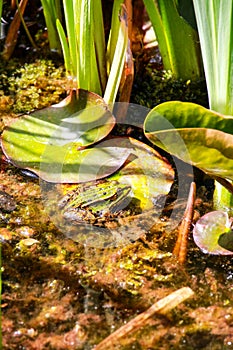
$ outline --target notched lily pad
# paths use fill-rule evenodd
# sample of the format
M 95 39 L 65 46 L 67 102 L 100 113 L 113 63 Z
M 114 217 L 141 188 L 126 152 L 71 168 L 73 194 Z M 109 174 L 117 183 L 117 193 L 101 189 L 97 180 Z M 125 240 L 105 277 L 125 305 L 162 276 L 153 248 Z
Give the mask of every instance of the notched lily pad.
M 118 170 L 129 156 L 131 150 L 123 145 L 116 145 L 116 141 L 107 139 L 90 148 L 77 151 L 76 145 L 70 144 L 66 147 L 57 148 L 49 145 L 43 155 L 40 170 L 40 176 L 44 181 L 59 183 L 78 183 L 98 180 L 110 175 Z
M 204 253 L 212 254 L 217 255 L 233 255 L 233 234 L 231 228 L 231 221 L 229 218 L 227 213 L 223 211 L 213 211 L 199 218 L 196 224 L 193 231 L 193 237 L 196 244 L 202 251 Z
M 131 147 L 131 155 L 129 159 L 127 159 L 124 165 L 117 173 L 112 175 L 111 179 L 116 180 L 123 184 L 130 184 L 135 197 L 139 199 L 143 209 L 148 209 L 152 207 L 154 199 L 158 196 L 165 195 L 169 192 L 171 185 L 174 180 L 174 171 L 172 168 L 171 164 L 156 151 L 147 145 L 139 141 L 132 138 L 125 138 L 126 145 L 128 143 L 127 149 Z
M 145 135 L 152 143 L 183 160 L 201 169 L 208 174 L 233 180 L 233 116 L 225 116 L 193 103 L 174 101 L 170 102 L 166 102 L 155 107 L 148 115 L 145 121 L 144 126 Z
M 34 172 L 40 176 L 45 176 L 46 180 L 50 181 L 50 176 L 53 177 L 51 170 L 54 166 L 62 166 L 61 161 L 70 161 L 74 164 L 79 163 L 80 159 L 78 155 L 79 150 L 99 141 L 108 135 L 112 129 L 115 123 L 115 119 L 102 98 L 95 94 L 81 89 L 74 92 L 59 104 L 40 110 L 34 112 L 29 115 L 24 115 L 9 125 L 4 131 L 2 135 L 2 149 L 9 160 L 18 167 L 28 169 Z M 67 167 L 66 171 L 67 181 L 69 181 L 69 170 Z

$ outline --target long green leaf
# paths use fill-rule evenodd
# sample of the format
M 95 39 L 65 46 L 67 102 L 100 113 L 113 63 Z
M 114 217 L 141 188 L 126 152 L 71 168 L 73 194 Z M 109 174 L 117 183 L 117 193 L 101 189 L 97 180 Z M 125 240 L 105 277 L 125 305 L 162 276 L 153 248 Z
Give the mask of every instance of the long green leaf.
M 72 70 L 71 60 L 69 47 L 67 41 L 65 33 L 61 24 L 59 20 L 60 19 L 57 19 L 56 24 L 57 29 L 59 36 L 62 48 L 65 65 L 66 71 L 69 75 L 71 75 L 73 71 Z
M 3 4 L 3 0 L 0 0 L 0 19 L 2 16 L 2 10 Z
M 180 78 L 187 79 L 200 77 L 202 73 L 201 53 L 198 43 L 198 37 L 196 31 L 179 15 L 177 7 L 177 1 L 173 0 L 158 0 L 158 5 L 155 4 L 154 0 L 144 0 L 145 5 L 157 37 L 160 50 L 163 61 L 164 67 L 167 70 L 171 70 L 173 74 L 176 78 Z
M 94 16 L 93 12 L 94 8 L 94 4 L 93 0 L 83 0 L 79 2 L 79 19 L 77 25 L 76 23 L 78 41 L 79 65 L 79 84 L 81 88 L 101 94 L 102 93 L 101 88 L 98 69 L 97 64 L 94 39 L 95 37 L 94 32 L 95 30 L 93 20 Z
M 98 69 L 102 93 L 105 90 L 107 78 L 106 65 L 106 48 L 105 39 L 104 26 L 102 8 L 102 4 L 101 0 L 95 0 L 93 3 L 93 18 L 94 34 L 94 38 L 96 54 L 96 58 Z
M 91 0 L 84 0 L 81 2 L 80 13 L 80 28 L 78 46 L 79 44 L 79 56 L 81 69 L 79 73 L 80 85 L 81 88 L 88 90 L 90 89 L 91 69 L 91 50 L 92 52 L 91 45 Z
M 164 66 L 166 70 L 172 69 L 171 68 L 170 56 L 169 54 L 166 37 L 165 30 L 164 26 L 163 25 L 161 16 L 158 7 L 155 2 L 154 0 L 143 0 L 148 14 L 149 16 L 159 42 L 159 47 L 163 61 Z
M 118 39 L 120 23 L 119 20 L 119 14 L 121 11 L 121 5 L 123 4 L 124 0 L 115 0 L 113 3 L 112 17 L 111 20 L 111 28 L 108 41 L 107 48 L 107 73 L 110 74 L 110 71 L 117 43 Z
M 72 73 L 72 78 L 76 78 L 79 77 L 78 74 L 79 72 L 77 68 L 77 59 L 78 55 L 77 50 L 77 40 L 75 23 L 75 19 L 78 16 L 75 8 L 73 0 L 64 0 L 63 2 L 65 18 L 67 35 L 68 39 L 70 53 L 70 57 L 72 70 L 71 75 Z
M 122 9 L 120 20 L 120 25 L 118 34 L 118 38 L 111 67 L 110 73 L 108 79 L 106 89 L 104 95 L 104 99 L 107 104 L 112 104 L 115 100 L 120 83 L 121 78 L 125 61 L 128 42 L 128 29 L 127 24 L 126 13 L 124 7 Z
M 193 0 L 197 23 L 200 40 L 205 73 L 209 98 L 210 108 L 224 114 L 233 114 L 233 34 L 232 30 L 233 22 L 233 2 L 230 0 L 221 1 L 217 0 L 202 1 L 204 0 Z
M 170 59 L 172 71 L 175 77 L 179 78 L 188 79 L 196 78 L 200 77 L 202 71 L 201 68 L 201 56 L 200 49 L 198 45 L 198 39 L 197 32 L 180 16 L 178 12 L 177 7 L 175 0 L 158 0 L 167 43 Z M 160 40 L 159 43 L 160 46 Z
M 52 50 L 57 50 L 59 53 L 61 50 L 61 48 L 59 40 L 58 33 L 56 29 L 56 19 L 62 20 L 61 19 L 61 14 L 59 4 L 60 0 L 54 2 L 54 0 L 41 0 L 44 15 L 47 28 L 48 32 L 48 36 L 50 48 Z

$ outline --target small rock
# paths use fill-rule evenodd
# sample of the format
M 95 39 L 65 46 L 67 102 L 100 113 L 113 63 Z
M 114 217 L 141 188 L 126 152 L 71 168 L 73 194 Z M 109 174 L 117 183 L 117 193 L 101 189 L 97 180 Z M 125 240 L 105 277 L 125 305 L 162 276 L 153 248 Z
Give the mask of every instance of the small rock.
M 5 212 L 11 212 L 15 210 L 16 209 L 16 205 L 15 201 L 13 197 L 7 193 L 2 191 L 0 191 L 0 210 L 4 211 Z

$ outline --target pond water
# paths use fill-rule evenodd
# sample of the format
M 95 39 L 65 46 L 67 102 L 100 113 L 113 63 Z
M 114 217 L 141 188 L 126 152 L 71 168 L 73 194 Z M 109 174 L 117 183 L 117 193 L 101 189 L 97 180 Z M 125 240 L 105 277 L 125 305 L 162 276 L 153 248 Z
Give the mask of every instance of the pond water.
M 25 175 L 18 169 L 2 160 L 0 177 L 1 221 L 0 233 L 2 253 L 2 343 L 4 349 L 92 349 L 110 334 L 148 308 L 154 303 L 182 287 L 189 286 L 195 294 L 165 314 L 155 314 L 136 331 L 129 334 L 110 348 L 115 349 L 233 349 L 233 277 L 232 258 L 226 257 L 204 255 L 195 245 L 190 235 L 187 260 L 184 265 L 179 264 L 172 252 L 177 236 L 177 223 L 171 222 L 163 217 L 145 234 L 136 241 L 121 247 L 102 249 L 83 245 L 70 238 L 57 228 L 46 211 L 42 201 L 40 184 L 38 180 Z M 205 200 L 206 189 L 202 184 L 199 188 L 199 197 L 196 210 L 206 211 L 212 203 Z M 180 206 L 181 213 L 185 206 L 183 202 Z

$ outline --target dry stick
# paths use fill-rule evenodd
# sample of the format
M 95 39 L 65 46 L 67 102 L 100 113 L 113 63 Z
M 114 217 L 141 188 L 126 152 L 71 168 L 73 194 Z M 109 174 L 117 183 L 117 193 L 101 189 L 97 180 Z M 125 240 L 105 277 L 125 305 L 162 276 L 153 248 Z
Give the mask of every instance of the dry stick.
M 18 35 L 18 31 L 21 23 L 21 19 L 19 11 L 20 11 L 23 16 L 28 0 L 21 0 L 19 6 L 10 25 L 5 42 L 4 46 L 4 50 L 2 55 L 5 60 L 8 60 L 12 54 L 14 50 L 17 40 Z
M 190 231 L 190 227 L 192 222 L 194 211 L 194 203 L 196 195 L 196 185 L 193 181 L 190 186 L 190 190 L 187 204 L 182 221 L 179 227 L 178 236 L 173 252 L 173 254 L 177 256 L 178 258 L 179 263 L 183 264 L 186 260 L 187 250 L 188 240 L 188 236 Z
M 119 92 L 119 102 L 127 102 L 125 103 L 121 103 L 117 105 L 117 109 L 116 116 L 118 123 L 124 123 L 126 118 L 128 108 L 128 104 L 130 100 L 134 76 L 134 66 L 133 57 L 131 49 L 132 41 L 132 0 L 125 0 L 125 4 L 127 15 L 128 38 L 128 43 L 126 55 L 125 64 L 122 75 L 120 85 Z
M 166 313 L 190 297 L 194 295 L 194 293 L 190 287 L 184 287 L 179 289 L 152 305 L 149 309 L 135 317 L 135 318 L 131 320 L 125 325 L 119 328 L 118 330 L 111 334 L 95 347 L 94 346 L 93 350 L 103 350 L 110 349 L 122 338 L 126 336 L 130 333 L 133 332 L 143 326 L 147 320 L 157 313 L 162 314 Z

